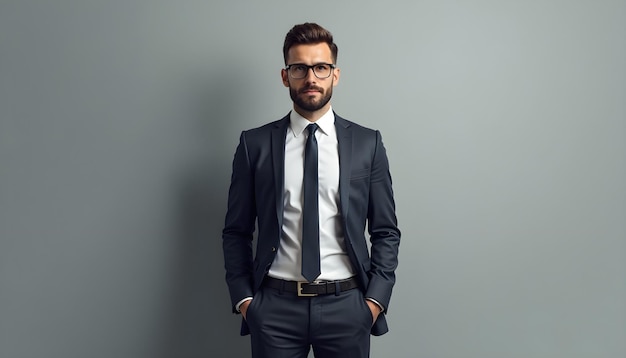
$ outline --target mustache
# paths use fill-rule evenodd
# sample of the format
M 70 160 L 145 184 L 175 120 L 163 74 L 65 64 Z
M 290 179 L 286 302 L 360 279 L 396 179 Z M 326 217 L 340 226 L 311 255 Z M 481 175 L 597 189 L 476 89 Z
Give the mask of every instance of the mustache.
M 324 92 L 323 88 L 315 86 L 308 86 L 304 88 L 303 88 L 298 91 L 298 93 L 303 93 L 307 91 L 314 90 L 319 92 L 322 93 Z

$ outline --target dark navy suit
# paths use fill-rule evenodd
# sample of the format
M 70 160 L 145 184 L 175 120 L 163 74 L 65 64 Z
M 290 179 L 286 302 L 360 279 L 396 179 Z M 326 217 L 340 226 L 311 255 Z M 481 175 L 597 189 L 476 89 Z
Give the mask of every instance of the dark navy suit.
M 245 297 L 252 297 L 259 288 L 275 257 L 280 240 L 283 216 L 284 156 L 286 132 L 290 123 L 289 114 L 282 119 L 242 133 L 234 158 L 227 213 L 223 233 L 223 245 L 227 282 L 233 307 Z M 391 180 L 386 153 L 379 132 L 361 126 L 335 115 L 340 171 L 339 186 L 340 208 L 347 252 L 365 297 L 372 298 L 388 309 L 394 283 L 400 235 L 397 225 Z M 371 328 L 371 335 L 382 335 L 388 331 L 385 315 L 381 314 Z M 259 221 L 256 253 L 254 259 L 252 245 L 255 221 Z M 368 250 L 365 234 L 366 224 L 371 240 L 371 256 Z M 244 320 L 241 334 L 250 333 Z

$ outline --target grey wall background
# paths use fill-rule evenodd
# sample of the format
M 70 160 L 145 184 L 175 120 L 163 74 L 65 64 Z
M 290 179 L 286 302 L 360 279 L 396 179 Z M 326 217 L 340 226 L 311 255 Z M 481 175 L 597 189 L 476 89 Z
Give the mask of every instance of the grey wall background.
M 332 30 L 339 45 L 342 78 L 332 103 L 341 115 L 382 131 L 390 158 L 403 237 L 397 286 L 389 313 L 391 334 L 373 339 L 373 357 L 476 358 L 582 357 L 619 358 L 626 354 L 626 1 L 459 1 L 319 2 L 133 1 L 2 1 L 0 10 L 0 358 L 197 357 L 248 357 L 248 339 L 238 337 L 239 319 L 231 315 L 223 275 L 220 238 L 232 158 L 239 132 L 283 116 L 291 106 L 280 80 L 282 39 L 292 24 L 313 20 Z

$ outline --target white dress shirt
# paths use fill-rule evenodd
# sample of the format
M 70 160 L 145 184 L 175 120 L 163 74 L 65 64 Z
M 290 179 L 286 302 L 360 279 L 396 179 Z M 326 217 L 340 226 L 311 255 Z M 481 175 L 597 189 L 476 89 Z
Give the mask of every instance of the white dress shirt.
M 339 203 L 339 156 L 334 114 L 331 107 L 316 123 L 319 127 L 315 134 L 318 145 L 319 209 L 320 257 L 321 273 L 317 280 L 338 280 L 353 277 L 354 273 L 345 247 Z M 304 157 L 306 141 L 308 136 L 307 126 L 312 123 L 293 110 L 290 115 L 290 125 L 286 132 L 284 171 L 284 191 L 283 195 L 284 205 L 282 234 L 279 247 L 274 261 L 268 273 L 271 277 L 295 281 L 306 281 L 301 274 L 301 259 Z

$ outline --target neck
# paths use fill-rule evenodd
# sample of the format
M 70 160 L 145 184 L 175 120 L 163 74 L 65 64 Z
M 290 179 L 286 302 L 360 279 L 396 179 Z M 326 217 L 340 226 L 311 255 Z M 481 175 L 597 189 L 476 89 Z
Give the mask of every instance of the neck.
M 307 111 L 294 104 L 294 111 L 295 111 L 310 122 L 315 122 L 320 119 L 323 115 L 327 113 L 330 108 L 330 103 L 328 103 L 328 104 L 321 108 L 321 109 L 314 111 Z

